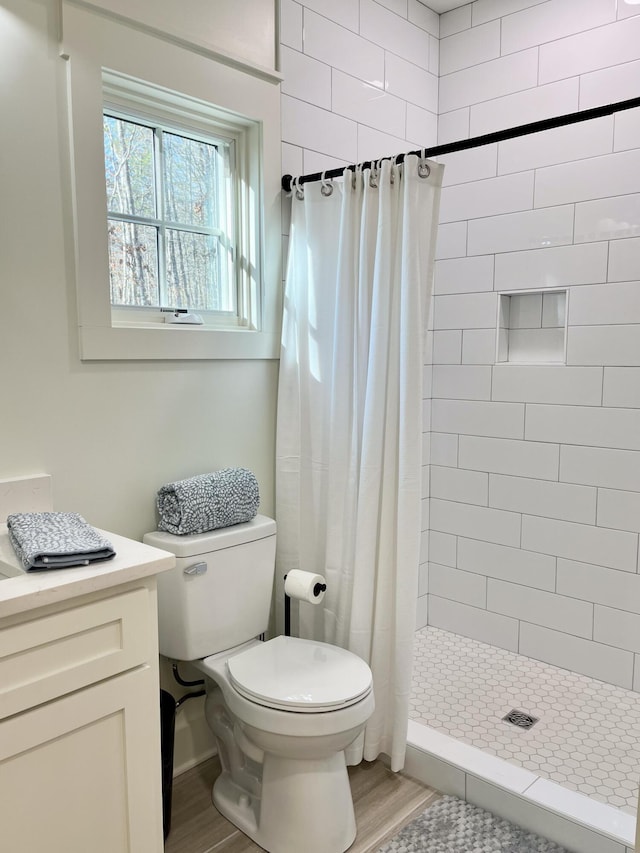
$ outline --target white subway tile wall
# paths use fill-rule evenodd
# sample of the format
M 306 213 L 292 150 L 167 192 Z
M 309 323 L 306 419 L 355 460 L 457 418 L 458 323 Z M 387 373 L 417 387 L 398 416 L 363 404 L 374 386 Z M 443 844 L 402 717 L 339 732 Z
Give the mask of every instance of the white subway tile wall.
M 541 248 L 529 251 L 499 253 L 495 259 L 495 290 L 537 289 L 563 287 L 576 284 L 596 284 L 607 280 L 608 242 L 590 242 L 580 246 L 573 245 L 550 248 Z M 576 211 L 576 223 L 579 216 Z M 599 233 L 592 229 L 592 234 Z
M 513 126 L 524 124 L 572 112 L 578 109 L 579 99 L 579 90 L 578 79 L 574 78 L 532 88 L 513 94 L 482 101 L 470 107 L 470 135 L 474 136 L 505 129 L 505 116 L 509 116 L 509 124 Z M 446 113 L 440 117 L 442 121 L 446 121 Z
M 442 219 L 447 228 L 436 263 L 433 368 L 433 428 L 437 430 L 437 461 L 431 460 L 431 534 L 448 537 L 434 545 L 437 583 L 429 589 L 428 623 L 637 690 L 640 678 L 633 679 L 635 655 L 640 655 L 640 578 L 638 562 L 640 523 L 640 110 L 636 110 L 489 146 L 484 154 L 459 152 L 446 168 Z M 440 141 L 476 135 L 637 96 L 640 73 L 640 13 L 619 15 L 616 0 L 480 0 L 441 16 Z M 490 292 L 539 291 L 513 302 L 506 324 L 532 363 L 496 363 L 497 306 L 489 301 Z M 558 333 L 557 300 L 544 303 L 541 293 L 551 288 L 567 290 L 567 365 L 536 363 L 544 343 L 528 339 L 537 331 Z M 473 573 L 488 581 L 484 606 L 477 581 L 471 589 L 465 579 Z M 487 503 L 484 482 L 469 475 L 488 474 Z M 497 149 L 496 173 L 492 175 L 494 145 Z
M 539 83 L 544 83 L 566 78 L 640 59 L 640 17 L 636 17 L 591 29 L 587 26 L 587 31 L 540 45 Z M 597 2 L 588 4 L 589 7 L 612 7 L 615 0 L 597 0 Z M 582 28 L 585 16 L 579 15 L 574 18 L 574 29 Z M 569 0 L 558 0 L 557 5 Z
M 638 561 L 640 515 L 640 108 L 581 124 L 442 157 L 445 170 L 424 392 L 426 417 L 423 527 L 416 620 L 420 628 L 428 623 L 640 692 L 640 575 Z M 640 7 L 604 0 L 477 0 L 438 17 L 420 0 L 282 0 L 281 13 L 284 172 L 313 171 L 454 140 L 638 96 L 640 73 Z M 510 331 L 522 335 L 521 352 L 531 351 L 531 364 L 495 363 L 499 293 L 548 290 L 567 291 L 566 364 L 542 364 L 523 312 L 536 310 L 536 333 L 562 334 L 557 296 L 520 301 L 521 316 L 510 317 Z
M 636 110 L 631 112 L 614 117 L 614 151 L 622 150 L 636 147 L 638 136 L 640 132 L 640 112 Z

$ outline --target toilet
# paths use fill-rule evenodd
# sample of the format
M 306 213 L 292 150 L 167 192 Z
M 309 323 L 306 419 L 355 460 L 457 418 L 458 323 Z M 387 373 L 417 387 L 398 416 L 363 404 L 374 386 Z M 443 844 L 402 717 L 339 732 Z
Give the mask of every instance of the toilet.
M 203 674 L 206 688 L 205 715 L 216 739 L 222 770 L 213 787 L 213 802 L 221 813 L 268 853 L 343 853 L 355 840 L 356 827 L 344 751 L 359 735 L 374 709 L 371 670 L 361 658 L 346 650 L 324 643 L 284 636 L 262 641 L 268 626 L 275 568 L 276 521 L 258 514 L 252 521 L 200 534 L 179 536 L 162 532 L 145 534 L 144 542 L 176 555 L 176 568 L 158 575 L 159 652 L 170 659 L 189 662 Z

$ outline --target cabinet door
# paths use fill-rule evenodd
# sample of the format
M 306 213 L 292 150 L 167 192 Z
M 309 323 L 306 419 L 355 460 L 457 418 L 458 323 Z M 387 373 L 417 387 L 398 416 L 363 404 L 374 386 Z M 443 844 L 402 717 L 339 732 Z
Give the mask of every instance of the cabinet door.
M 142 667 L 0 722 L 0 829 L 2 850 L 18 853 L 158 853 L 163 851 L 159 721 L 159 695 L 157 677 L 150 667 Z

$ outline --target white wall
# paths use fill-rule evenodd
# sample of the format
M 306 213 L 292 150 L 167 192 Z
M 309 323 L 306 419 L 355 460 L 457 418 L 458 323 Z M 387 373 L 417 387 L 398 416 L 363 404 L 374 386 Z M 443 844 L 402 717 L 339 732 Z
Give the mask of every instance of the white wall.
M 73 256 L 68 163 L 66 153 L 65 63 L 58 55 L 58 3 L 54 0 L 2 0 L 0 7 L 0 227 L 0 363 L 2 370 L 0 414 L 0 479 L 42 472 L 52 474 L 55 509 L 81 512 L 92 524 L 135 538 L 156 527 L 155 492 L 165 482 L 228 466 L 243 465 L 255 471 L 261 490 L 261 512 L 273 514 L 275 421 L 277 361 L 111 362 L 80 362 L 72 260 Z M 175 765 L 182 766 L 211 749 L 212 739 L 203 721 L 201 703 L 189 703 L 179 719 Z M 176 695 L 182 692 L 164 672 L 163 683 Z M 256 11 L 274 13 L 262 0 L 253 0 Z M 263 61 L 265 56 L 251 57 L 246 46 L 245 60 Z
M 419 620 L 623 686 L 640 690 L 640 576 L 637 569 L 640 523 L 640 109 L 444 158 L 447 163 L 434 288 L 429 565 L 422 578 Z M 448 141 L 640 95 L 640 7 L 613 0 L 480 0 L 441 16 L 439 141 Z M 495 365 L 495 324 L 499 291 L 561 287 L 569 290 L 567 365 Z
M 107 10 L 122 18 L 165 32 L 194 44 L 212 47 L 231 57 L 246 60 L 255 66 L 261 66 L 266 69 L 274 69 L 276 64 L 276 43 L 275 32 L 277 0 L 190 0 L 188 7 L 171 0 L 82 0 L 90 5 Z
M 0 362 L 3 376 L 1 414 L 0 478 L 43 472 L 52 474 L 55 509 L 79 511 L 93 524 L 136 538 L 155 527 L 155 491 L 165 482 L 225 466 L 243 465 L 254 470 L 260 482 L 263 512 L 273 513 L 273 467 L 277 363 L 273 361 L 234 361 L 83 363 L 79 358 L 73 272 L 69 174 L 66 155 L 65 64 L 58 56 L 57 3 L 53 0 L 4 0 L 0 8 L 0 101 L 4 118 L 0 127 L 1 174 L 0 226 Z
M 283 171 L 293 175 L 318 171 L 435 144 L 437 128 L 438 16 L 417 0 L 385 0 L 384 4 L 370 0 L 281 0 L 281 44 Z

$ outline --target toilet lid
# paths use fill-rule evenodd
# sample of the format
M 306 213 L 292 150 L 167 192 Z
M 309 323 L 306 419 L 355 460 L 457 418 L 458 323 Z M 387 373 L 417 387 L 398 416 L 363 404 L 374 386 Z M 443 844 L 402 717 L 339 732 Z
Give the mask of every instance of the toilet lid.
M 355 704 L 370 692 L 372 684 L 371 671 L 365 662 L 353 653 L 333 645 L 297 638 L 279 636 L 228 659 L 227 664 L 231 682 L 238 692 L 256 703 L 283 710 L 314 713 L 333 710 Z

